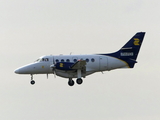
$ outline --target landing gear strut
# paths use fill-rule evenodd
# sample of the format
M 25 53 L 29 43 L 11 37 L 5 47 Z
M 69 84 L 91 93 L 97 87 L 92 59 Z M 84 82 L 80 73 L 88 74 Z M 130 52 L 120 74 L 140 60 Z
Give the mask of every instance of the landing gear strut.
M 79 83 L 79 85 L 82 84 L 83 80 L 81 79 L 82 75 L 82 72 L 79 68 L 77 71 L 77 77 L 78 77 L 76 81 L 78 85 Z
M 33 75 L 31 73 L 31 82 L 30 82 L 32 86 L 33 84 L 34 86 L 35 82 L 33 79 Z

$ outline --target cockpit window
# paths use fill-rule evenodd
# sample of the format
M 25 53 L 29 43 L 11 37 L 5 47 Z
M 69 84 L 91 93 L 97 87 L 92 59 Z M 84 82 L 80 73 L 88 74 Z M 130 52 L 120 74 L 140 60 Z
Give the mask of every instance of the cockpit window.
M 47 58 L 42 58 L 42 61 L 49 61 L 49 59 Z
M 40 58 L 35 61 L 36 62 L 44 62 L 42 61 L 46 62 L 49 61 L 49 58 Z
M 38 59 L 34 62 L 39 62 L 41 60 L 39 59 Z

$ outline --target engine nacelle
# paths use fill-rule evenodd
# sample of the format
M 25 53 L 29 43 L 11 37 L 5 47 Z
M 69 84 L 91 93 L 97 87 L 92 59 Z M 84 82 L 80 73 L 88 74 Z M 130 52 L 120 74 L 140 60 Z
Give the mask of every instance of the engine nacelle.
M 61 70 L 74 70 L 70 68 L 76 63 L 68 62 L 59 62 L 55 64 L 55 68 Z

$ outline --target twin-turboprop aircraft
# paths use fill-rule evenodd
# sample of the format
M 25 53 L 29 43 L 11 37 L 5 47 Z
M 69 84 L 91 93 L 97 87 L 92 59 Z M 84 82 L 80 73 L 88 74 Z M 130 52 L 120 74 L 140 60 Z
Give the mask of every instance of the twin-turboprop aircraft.
M 73 78 L 77 78 L 76 80 L 77 84 L 82 84 L 83 80 L 82 81 L 82 77 L 84 78 L 87 76 L 96 72 L 110 71 L 111 70 L 123 68 L 134 68 L 135 63 L 137 63 L 136 59 L 137 59 L 138 54 L 144 38 L 145 32 L 138 32 L 118 51 L 113 53 L 105 54 L 101 54 L 81 55 L 57 55 L 51 56 L 53 55 L 47 56 L 43 56 L 41 57 L 33 63 L 23 66 L 15 70 L 15 73 L 20 74 L 30 74 L 31 76 L 31 85 L 35 84 L 35 82 L 33 79 L 33 75 L 36 74 L 48 74 L 53 74 L 64 78 L 68 78 L 68 85 L 73 86 L 74 84 Z

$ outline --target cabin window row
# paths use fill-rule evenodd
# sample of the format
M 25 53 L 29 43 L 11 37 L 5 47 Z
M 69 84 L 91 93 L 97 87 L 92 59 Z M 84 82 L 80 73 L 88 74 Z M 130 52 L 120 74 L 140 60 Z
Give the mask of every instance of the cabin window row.
M 54 61 L 59 62 L 70 62 L 70 59 L 65 59 L 67 60 L 61 59 L 62 60 L 57 59 Z M 92 61 L 90 62 L 95 62 L 95 59 L 94 58 L 90 59 L 87 58 L 86 60 L 85 58 L 86 62 L 87 62 Z M 75 62 L 79 61 L 77 59 L 73 59 L 74 63 Z M 85 59 L 80 59 L 83 60 Z

